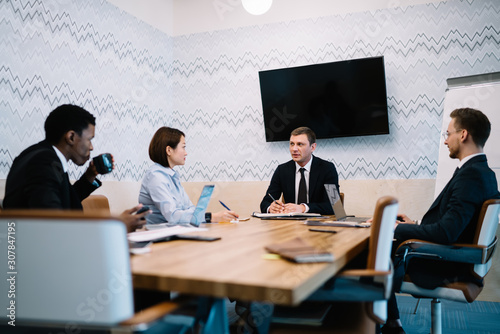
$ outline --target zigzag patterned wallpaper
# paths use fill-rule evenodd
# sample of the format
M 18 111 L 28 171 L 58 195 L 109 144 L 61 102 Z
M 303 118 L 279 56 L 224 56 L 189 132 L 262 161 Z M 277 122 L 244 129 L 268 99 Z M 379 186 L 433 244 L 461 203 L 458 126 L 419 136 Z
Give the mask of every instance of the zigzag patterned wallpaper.
M 69 102 L 81 105 L 96 115 L 98 123 L 94 142 L 95 154 L 109 151 L 114 154 L 117 165 L 115 172 L 102 179 L 140 181 L 150 162 L 147 153 L 148 142 L 155 130 L 162 125 L 177 127 L 186 133 L 188 155 L 186 165 L 179 168 L 183 181 L 236 181 L 269 180 L 277 164 L 289 160 L 288 142 L 266 143 L 260 100 L 258 71 L 277 68 L 383 55 L 385 60 L 391 134 L 387 135 L 319 140 L 316 154 L 335 163 L 341 179 L 402 179 L 436 178 L 439 138 L 447 78 L 500 71 L 500 0 L 454 0 L 437 4 L 382 10 L 174 37 L 169 37 L 104 1 L 39 0 L 9 1 L 1 0 L 0 5 L 0 46 L 2 54 L 0 61 L 0 178 L 5 178 L 13 159 L 21 150 L 43 138 L 43 120 L 56 105 Z M 83 173 L 83 168 L 72 168 L 72 178 Z

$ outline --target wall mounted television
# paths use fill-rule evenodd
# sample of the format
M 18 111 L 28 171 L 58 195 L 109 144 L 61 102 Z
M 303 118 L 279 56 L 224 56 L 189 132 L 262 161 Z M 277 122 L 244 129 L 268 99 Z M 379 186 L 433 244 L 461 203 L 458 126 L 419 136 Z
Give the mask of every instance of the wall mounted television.
M 303 66 L 269 70 L 259 72 L 259 77 L 266 138 L 266 142 L 281 141 L 288 141 L 292 130 L 301 126 L 309 126 L 316 134 L 317 138 L 329 138 L 389 134 L 388 112 L 384 60 L 383 56 L 379 56 Z

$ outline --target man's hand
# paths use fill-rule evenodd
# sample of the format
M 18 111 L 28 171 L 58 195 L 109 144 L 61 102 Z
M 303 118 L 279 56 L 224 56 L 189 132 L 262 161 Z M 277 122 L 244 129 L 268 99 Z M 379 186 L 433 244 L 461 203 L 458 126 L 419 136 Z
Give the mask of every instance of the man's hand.
M 98 174 L 97 170 L 92 160 L 90 160 L 90 164 L 85 173 L 85 176 L 89 182 L 89 183 L 93 183 L 96 178 Z
M 397 214 L 396 226 L 399 224 L 416 224 L 416 222 L 412 220 L 405 214 Z M 366 221 L 367 223 L 371 223 L 373 222 L 373 218 L 371 218 Z
M 304 213 L 306 209 L 304 205 L 300 204 L 288 203 L 284 205 L 284 212 L 289 213 L 297 212 L 300 213 Z
M 92 159 L 91 159 L 88 167 L 85 173 L 85 175 L 87 179 L 90 183 L 93 183 L 98 174 L 97 170 L 94 164 Z M 115 169 L 115 163 L 114 158 L 111 154 L 112 160 L 112 168 Z
M 121 214 L 120 213 L 119 219 L 123 221 L 126 224 L 128 232 L 132 232 L 141 227 L 146 223 L 146 220 L 143 218 L 152 212 L 149 210 L 139 214 L 134 214 L 144 205 L 140 204 L 130 209 L 126 210 Z
M 416 224 L 416 222 L 412 220 L 405 214 L 398 214 L 396 223 L 399 224 Z
M 273 201 L 270 206 L 269 209 L 269 213 L 284 213 L 285 211 L 285 206 L 282 202 L 278 201 Z

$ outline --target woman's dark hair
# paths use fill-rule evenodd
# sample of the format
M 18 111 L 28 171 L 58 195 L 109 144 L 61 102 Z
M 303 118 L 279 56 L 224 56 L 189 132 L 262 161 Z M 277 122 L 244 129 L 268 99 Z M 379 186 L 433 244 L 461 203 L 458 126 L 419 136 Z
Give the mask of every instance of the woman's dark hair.
M 175 149 L 179 143 L 182 137 L 185 137 L 184 133 L 180 130 L 168 127 L 162 127 L 157 130 L 152 139 L 149 146 L 149 155 L 152 161 L 157 163 L 165 167 L 170 167 L 168 161 L 166 150 L 167 146 L 169 146 L 173 149 Z
M 95 117 L 90 113 L 84 109 L 78 106 L 69 104 L 65 104 L 58 107 L 49 114 L 44 125 L 46 140 L 54 145 L 58 143 L 63 136 L 65 134 L 69 131 L 73 130 L 81 137 L 83 130 L 87 129 L 90 124 L 95 126 Z

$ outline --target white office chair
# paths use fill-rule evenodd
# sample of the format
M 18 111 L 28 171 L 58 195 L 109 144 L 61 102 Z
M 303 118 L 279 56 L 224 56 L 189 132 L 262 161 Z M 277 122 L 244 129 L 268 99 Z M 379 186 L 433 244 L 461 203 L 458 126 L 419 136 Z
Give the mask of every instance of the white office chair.
M 138 314 L 134 314 L 133 291 L 126 226 L 119 220 L 104 216 L 90 216 L 79 213 L 59 211 L 21 211 L 3 210 L 0 214 L 0 246 L 3 256 L 0 256 L 0 270 L 12 280 L 0 279 L 0 291 L 5 292 L 11 290 L 12 294 L 4 293 L 0 294 L 0 305 L 5 310 L 11 306 L 10 314 L 15 315 L 15 329 L 27 328 L 31 332 L 42 331 L 59 333 L 71 328 L 71 332 L 93 330 L 105 332 L 118 330 L 123 333 L 141 331 L 160 325 L 172 328 L 158 320 L 168 312 L 176 308 L 174 303 L 163 303 Z M 3 333 L 9 326 L 0 329 Z
M 373 218 L 368 253 L 366 268 L 356 269 L 351 268 L 341 271 L 333 281 L 331 286 L 326 285 L 308 298 L 310 300 L 353 301 L 367 301 L 367 311 L 371 318 L 377 322 L 381 323 L 385 322 L 387 315 L 387 300 L 389 297 L 392 285 L 391 251 L 394 227 L 396 221 L 398 208 L 398 202 L 395 198 L 387 196 L 380 198 L 377 202 Z
M 397 251 L 398 256 L 403 256 L 406 265 L 414 258 L 424 258 L 462 263 L 471 265 L 471 273 L 478 278 L 483 279 L 488 272 L 492 263 L 492 258 L 497 242 L 496 231 L 499 223 L 500 199 L 491 199 L 484 202 L 478 220 L 475 237 L 472 244 L 462 244 L 442 245 L 415 239 L 409 240 L 400 245 Z M 436 334 L 442 334 L 441 313 L 441 304 L 439 299 L 444 299 L 467 303 L 473 302 L 482 290 L 482 286 L 469 282 L 456 282 L 445 284 L 434 289 L 425 289 L 412 282 L 410 277 L 406 275 L 401 287 L 401 292 L 410 294 L 418 298 L 432 298 L 431 307 L 431 333 Z
M 364 312 L 373 322 L 384 323 L 387 317 L 387 303 L 392 287 L 392 275 L 391 252 L 394 226 L 397 218 L 398 202 L 395 198 L 387 196 L 380 198 L 377 202 L 372 223 L 368 251 L 367 260 L 358 267 L 353 267 L 345 269 L 307 298 L 307 302 L 355 302 L 363 304 Z M 357 329 L 371 333 L 375 332 L 375 328 L 366 323 L 362 325 Z M 340 323 L 339 328 L 327 329 L 331 331 L 342 330 Z M 343 320 L 353 322 L 352 316 Z M 293 332 L 294 328 L 287 328 L 287 332 Z M 298 312 L 290 312 L 292 317 Z M 273 325 L 273 329 L 278 329 L 277 325 Z M 348 305 L 343 303 L 343 307 Z

